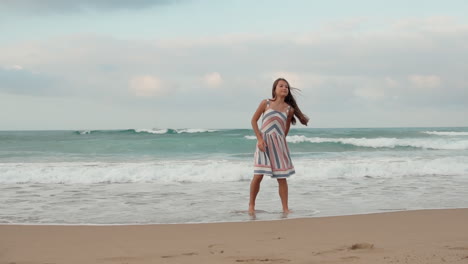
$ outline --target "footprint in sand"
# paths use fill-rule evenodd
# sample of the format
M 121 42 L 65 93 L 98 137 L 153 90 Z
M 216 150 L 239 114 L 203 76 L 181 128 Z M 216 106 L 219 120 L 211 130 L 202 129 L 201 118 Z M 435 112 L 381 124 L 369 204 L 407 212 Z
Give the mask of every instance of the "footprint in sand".
M 198 255 L 198 253 L 194 252 L 189 252 L 187 253 L 183 253 L 180 255 L 189 256 Z
M 344 257 L 340 258 L 343 260 L 350 261 L 361 259 L 359 257 L 355 256 L 346 256 L 348 257 Z
M 248 259 L 237 259 L 236 262 L 247 263 L 285 263 L 291 261 L 288 259 L 281 259 L 263 258 L 250 258 Z
M 345 248 L 337 248 L 335 249 L 328 250 L 322 251 L 320 251 L 313 254 L 315 255 L 322 255 L 332 253 L 339 252 L 345 250 Z
M 341 247 L 329 250 L 321 251 L 314 253 L 314 255 L 322 255 L 326 254 L 339 252 L 349 250 L 373 249 L 374 247 L 374 245 L 369 243 L 356 243 L 352 245 L 347 247 Z
M 184 253 L 173 255 L 166 255 L 160 257 L 162 258 L 171 258 L 183 256 L 191 256 L 198 255 L 198 253 L 196 252 L 186 252 L 188 253 Z
M 275 237 L 272 237 L 271 240 L 282 240 L 286 238 L 284 237 L 279 236 Z M 255 241 L 259 242 L 263 242 L 268 240 L 263 239 L 259 239 Z
M 222 246 L 223 245 L 217 244 L 211 244 L 213 245 L 209 245 L 208 247 L 210 254 L 224 254 L 224 250 Z
M 448 249 L 453 250 L 468 250 L 468 247 L 454 247 L 446 246 Z
M 464 246 L 459 246 L 455 247 L 451 246 L 446 246 L 444 247 L 450 250 L 463 251 L 468 251 L 468 247 Z M 468 260 L 468 255 L 464 256 L 461 256 L 461 260 L 466 261 L 464 260 Z M 464 252 L 463 255 L 465 254 Z M 459 254 L 458 256 L 460 256 Z
M 369 243 L 358 243 L 354 244 L 347 249 L 353 250 L 362 249 L 370 249 L 374 248 L 374 245 Z

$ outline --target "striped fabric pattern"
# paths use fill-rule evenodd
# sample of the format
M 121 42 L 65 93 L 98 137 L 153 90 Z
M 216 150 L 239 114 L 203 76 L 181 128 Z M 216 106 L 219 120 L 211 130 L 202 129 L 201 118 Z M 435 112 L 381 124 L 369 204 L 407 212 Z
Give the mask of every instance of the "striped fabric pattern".
M 295 171 L 291 159 L 285 136 L 285 132 L 287 119 L 287 112 L 282 112 L 269 108 L 269 101 L 267 101 L 267 109 L 263 114 L 261 130 L 264 140 L 267 146 L 264 153 L 257 147 L 254 156 L 254 174 L 258 174 L 269 175 L 273 178 L 286 178 L 295 173 Z

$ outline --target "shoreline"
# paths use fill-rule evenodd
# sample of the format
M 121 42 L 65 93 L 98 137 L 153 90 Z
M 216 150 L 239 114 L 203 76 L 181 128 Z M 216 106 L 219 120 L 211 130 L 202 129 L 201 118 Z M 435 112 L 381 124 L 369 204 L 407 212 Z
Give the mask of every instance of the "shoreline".
M 229 221 L 207 222 L 197 222 L 175 223 L 135 223 L 113 224 L 97 224 L 89 223 L 91 224 L 83 223 L 75 224 L 44 223 L 0 223 L 0 227 L 3 226 L 55 226 L 57 227 L 62 226 L 79 227 L 94 226 L 98 227 L 107 226 L 149 226 L 172 225 L 189 225 L 212 224 L 233 224 L 237 223 L 258 222 L 282 221 L 295 220 L 304 220 L 316 218 L 333 218 L 337 217 L 358 216 L 393 213 L 404 212 L 432 211 L 435 210 L 468 210 L 468 207 L 458 207 L 456 208 L 438 208 L 418 209 L 398 210 L 398 209 L 379 212 L 358 213 L 354 214 L 334 215 L 314 216 L 306 217 L 302 217 L 304 216 L 288 218 L 289 217 L 274 219 L 254 219 L 239 221 Z M 294 214 L 294 211 L 291 213 Z
M 341 216 L 331 216 L 259 221 L 183 224 L 101 225 L 26 225 L 0 224 L 0 263 L 27 263 L 31 264 L 56 263 L 301 263 L 390 263 L 464 263 L 468 262 L 468 233 L 465 228 L 468 221 L 468 208 L 457 209 L 428 209 Z

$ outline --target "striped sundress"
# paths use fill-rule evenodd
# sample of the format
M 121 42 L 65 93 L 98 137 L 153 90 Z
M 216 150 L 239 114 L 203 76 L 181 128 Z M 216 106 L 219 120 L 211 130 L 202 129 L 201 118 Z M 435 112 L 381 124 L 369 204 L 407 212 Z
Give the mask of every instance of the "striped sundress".
M 266 145 L 265 152 L 261 151 L 257 145 L 254 157 L 254 174 L 258 174 L 269 175 L 273 178 L 286 178 L 295 173 L 295 171 L 291 159 L 285 136 L 287 117 L 290 109 L 289 105 L 285 113 L 269 108 L 270 102 L 267 98 L 267 108 L 263 114 L 261 132 Z

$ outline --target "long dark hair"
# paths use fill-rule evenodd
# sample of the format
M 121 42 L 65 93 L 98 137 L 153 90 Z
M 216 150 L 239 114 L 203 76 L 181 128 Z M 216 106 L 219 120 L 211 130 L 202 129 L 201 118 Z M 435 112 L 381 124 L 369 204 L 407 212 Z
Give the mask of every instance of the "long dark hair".
M 277 98 L 275 93 L 276 87 L 279 81 L 284 81 L 287 83 L 288 87 L 288 94 L 285 98 L 285 102 L 291 106 L 294 110 L 294 115 L 292 118 L 291 122 L 294 126 L 296 124 L 296 120 L 294 116 L 296 116 L 303 125 L 307 126 L 309 119 L 300 109 L 297 104 L 295 99 L 292 93 L 291 94 L 291 89 L 300 91 L 300 89 L 296 88 L 291 88 L 288 81 L 283 78 L 279 78 L 274 81 L 272 89 L 272 97 L 273 99 Z

